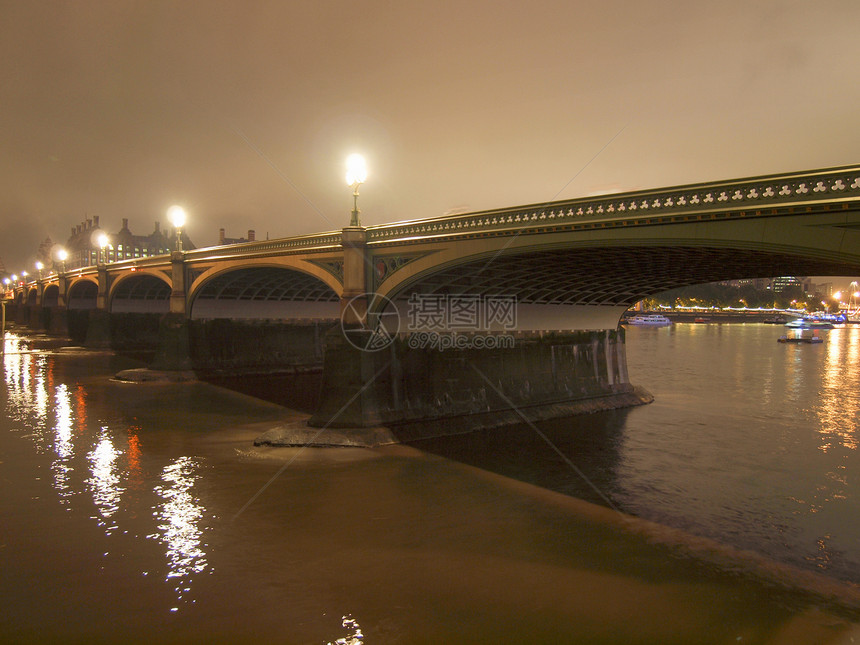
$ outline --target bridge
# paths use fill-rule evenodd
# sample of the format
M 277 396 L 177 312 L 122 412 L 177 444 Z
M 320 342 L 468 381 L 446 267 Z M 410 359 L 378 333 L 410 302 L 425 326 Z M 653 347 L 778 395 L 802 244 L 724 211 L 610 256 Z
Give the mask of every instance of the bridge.
M 150 343 L 158 348 L 154 366 L 171 369 L 275 369 L 323 363 L 323 397 L 312 423 L 323 426 L 369 426 L 465 415 L 527 414 L 534 418 L 578 411 L 635 404 L 648 398 L 628 382 L 623 334 L 618 325 L 622 313 L 640 299 L 671 288 L 721 280 L 792 275 L 860 275 L 860 165 L 614 194 L 365 227 L 349 226 L 340 231 L 194 250 L 63 271 L 13 285 L 9 293 L 18 322 L 72 335 L 92 346 Z

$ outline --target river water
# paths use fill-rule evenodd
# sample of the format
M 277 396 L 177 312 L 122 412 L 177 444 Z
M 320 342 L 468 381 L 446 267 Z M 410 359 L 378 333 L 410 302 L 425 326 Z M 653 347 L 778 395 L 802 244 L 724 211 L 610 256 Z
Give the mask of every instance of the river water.
M 713 325 L 676 324 L 669 328 L 627 330 L 630 379 L 655 394 L 655 403 L 639 408 L 369 450 L 254 448 L 251 441 L 274 423 L 297 416 L 281 407 L 205 383 L 129 384 L 109 377 L 134 363 L 122 357 L 57 346 L 47 340 L 7 334 L 0 391 L 0 565 L 0 633 L 4 642 L 500 643 L 779 643 L 860 642 L 854 626 L 860 616 L 860 494 L 857 489 L 860 428 L 860 326 L 824 331 L 821 345 L 778 345 L 781 328 L 757 324 Z

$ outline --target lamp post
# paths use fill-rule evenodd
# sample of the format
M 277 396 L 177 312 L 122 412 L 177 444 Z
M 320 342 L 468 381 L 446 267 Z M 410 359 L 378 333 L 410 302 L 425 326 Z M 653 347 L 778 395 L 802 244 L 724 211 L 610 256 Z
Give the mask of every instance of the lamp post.
M 169 208 L 167 212 L 168 217 L 176 230 L 176 250 L 181 252 L 182 250 L 181 230 L 185 223 L 186 219 L 186 214 L 184 209 L 181 206 L 175 205 Z
M 106 264 L 107 262 L 106 249 L 108 245 L 109 241 L 108 237 L 105 233 L 101 233 L 97 238 L 97 242 L 100 250 L 99 255 L 98 264 Z
M 42 278 L 42 271 L 44 268 L 44 264 L 40 261 L 35 262 L 35 266 L 38 272 L 39 280 L 43 279 Z
M 352 154 L 347 159 L 347 170 L 346 177 L 347 185 L 353 188 L 354 206 L 351 214 L 350 227 L 360 227 L 359 212 L 357 205 L 357 201 L 359 194 L 359 186 L 366 181 L 367 174 L 367 170 L 364 158 L 358 154 Z
M 65 264 L 68 254 L 66 250 L 61 248 L 56 252 L 56 256 L 60 263 L 60 273 L 64 274 L 66 270 L 66 266 Z
M 28 275 L 29 275 L 27 271 L 22 271 L 21 273 L 22 281 L 22 285 L 25 284 L 26 284 L 26 279 Z

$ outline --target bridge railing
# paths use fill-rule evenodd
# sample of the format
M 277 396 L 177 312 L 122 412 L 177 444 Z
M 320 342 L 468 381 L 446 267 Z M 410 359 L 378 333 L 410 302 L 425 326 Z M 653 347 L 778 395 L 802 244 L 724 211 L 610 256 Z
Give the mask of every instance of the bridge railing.
M 372 242 L 406 238 L 456 234 L 489 230 L 530 228 L 590 219 L 646 218 L 664 214 L 744 210 L 760 210 L 827 201 L 860 200 L 860 167 L 852 166 L 815 171 L 767 176 L 614 194 L 454 215 L 368 227 L 368 241 Z
M 185 253 L 186 260 L 209 259 L 215 257 L 246 256 L 260 254 L 281 253 L 287 251 L 317 248 L 340 247 L 342 240 L 341 230 L 322 233 L 283 238 L 273 240 L 259 241 L 196 249 Z

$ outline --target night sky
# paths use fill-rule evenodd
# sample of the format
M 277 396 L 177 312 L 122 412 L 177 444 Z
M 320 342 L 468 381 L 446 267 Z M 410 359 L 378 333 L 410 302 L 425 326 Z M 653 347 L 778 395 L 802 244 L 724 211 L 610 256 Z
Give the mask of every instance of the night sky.
M 233 238 L 255 228 L 258 239 L 338 229 L 348 224 L 352 198 L 344 179 L 346 155 L 360 151 L 367 158 L 370 174 L 360 197 L 363 224 L 372 224 L 609 192 L 860 163 L 859 3 L 855 0 L 751 1 L 447 2 L 361 2 L 221 0 L 191 1 L 0 1 L 0 256 L 9 272 L 32 266 L 40 240 L 66 241 L 72 226 L 96 214 L 111 233 L 128 217 L 133 233 L 149 234 L 171 204 L 182 204 L 189 213 L 188 233 L 199 247 L 216 243 L 220 226 Z

